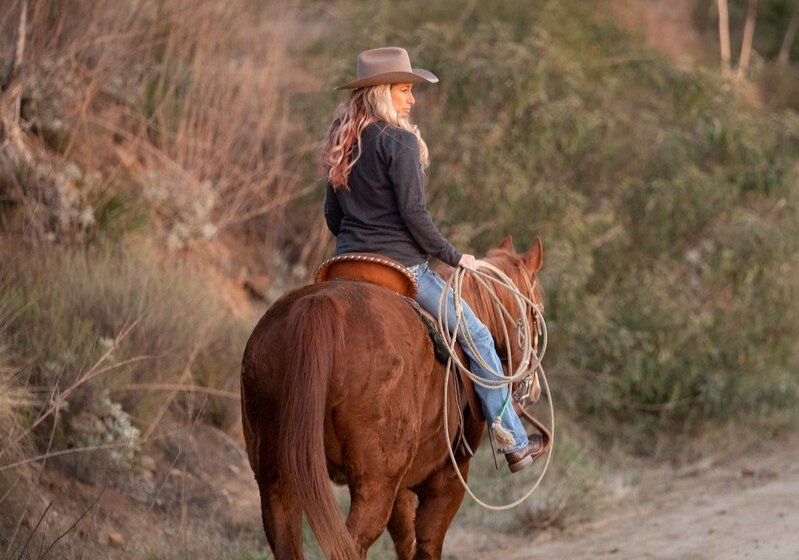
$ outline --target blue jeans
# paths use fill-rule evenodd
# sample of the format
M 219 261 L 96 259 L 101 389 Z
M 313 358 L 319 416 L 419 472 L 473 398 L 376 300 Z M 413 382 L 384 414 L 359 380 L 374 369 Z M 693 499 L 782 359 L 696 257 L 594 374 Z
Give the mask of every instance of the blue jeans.
M 470 361 L 470 371 L 478 376 L 488 380 L 497 380 L 495 376 L 481 366 L 467 343 L 463 329 L 464 325 L 471 336 L 479 356 L 496 372 L 502 372 L 502 365 L 494 346 L 494 342 L 488 329 L 477 317 L 467 303 L 463 302 L 463 316 L 461 328 L 456 339 L 462 346 Z M 437 317 L 441 297 L 444 290 L 448 289 L 447 308 L 447 327 L 451 334 L 454 329 L 456 318 L 454 304 L 454 293 L 440 276 L 425 263 L 408 268 L 417 280 L 418 290 L 415 300 L 428 312 Z M 485 388 L 475 383 L 475 389 L 481 401 L 485 417 L 491 422 L 501 413 L 509 392 L 508 386 L 498 388 Z M 501 425 L 512 433 L 516 444 L 499 452 L 507 453 L 519 450 L 526 446 L 528 442 L 527 433 L 510 403 L 505 409 L 501 419 Z

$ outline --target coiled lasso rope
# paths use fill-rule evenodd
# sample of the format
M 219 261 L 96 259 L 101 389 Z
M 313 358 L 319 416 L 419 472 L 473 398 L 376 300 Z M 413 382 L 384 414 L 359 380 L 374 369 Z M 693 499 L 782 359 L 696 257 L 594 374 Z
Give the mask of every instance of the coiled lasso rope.
M 449 355 L 444 387 L 444 425 L 447 442 L 451 441 L 448 420 L 448 388 L 450 376 L 454 371 L 453 364 L 466 372 L 475 384 L 491 389 L 499 389 L 508 386 L 508 399 L 512 399 L 512 384 L 525 378 L 533 371 L 538 371 L 548 400 L 551 423 L 550 434 L 553 439 L 555 426 L 554 409 L 548 382 L 541 364 L 547 346 L 547 332 L 541 309 L 529 297 L 521 293 L 506 274 L 486 261 L 478 261 L 478 270 L 456 267 L 445 285 L 454 292 L 455 326 L 451 334 L 446 326 L 449 322 L 447 301 L 448 290 L 443 291 L 439 304 L 437 317 L 439 329 L 446 342 Z M 506 377 L 502 371 L 496 372 L 483 359 L 477 351 L 470 333 L 461 326 L 463 319 L 462 281 L 467 272 L 472 274 L 490 295 L 496 308 L 502 316 L 509 319 L 517 325 L 518 344 L 522 351 L 522 359 L 514 372 Z M 466 492 L 480 505 L 491 510 L 501 511 L 516 507 L 526 500 L 539 486 L 549 466 L 552 454 L 552 447 L 547 453 L 547 459 L 541 472 L 532 487 L 520 498 L 510 504 L 498 505 L 486 503 L 474 494 L 458 468 L 452 445 L 448 445 L 449 456 L 456 473 Z M 455 352 L 456 336 L 462 328 L 465 344 L 481 366 L 495 378 L 485 379 L 474 374 L 461 361 Z M 513 318 L 489 283 L 508 290 L 512 295 L 520 314 L 520 318 Z M 541 351 L 535 358 L 535 365 L 531 367 L 534 337 L 527 313 L 528 308 L 533 310 L 538 334 L 541 338 Z M 501 321 L 508 354 L 508 363 L 512 365 L 510 340 L 505 321 Z

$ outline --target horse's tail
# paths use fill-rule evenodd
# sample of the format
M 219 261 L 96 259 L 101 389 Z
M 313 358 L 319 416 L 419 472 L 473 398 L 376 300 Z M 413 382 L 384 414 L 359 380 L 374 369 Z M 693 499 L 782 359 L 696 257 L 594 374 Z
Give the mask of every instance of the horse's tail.
M 329 296 L 318 294 L 298 299 L 288 314 L 285 334 L 293 346 L 283 349 L 288 357 L 280 413 L 281 432 L 278 437 L 279 478 L 287 484 L 303 510 L 325 556 L 349 560 L 361 557 L 347 529 L 330 487 L 324 445 L 324 420 L 327 395 L 337 349 L 342 347 L 343 322 L 340 308 Z

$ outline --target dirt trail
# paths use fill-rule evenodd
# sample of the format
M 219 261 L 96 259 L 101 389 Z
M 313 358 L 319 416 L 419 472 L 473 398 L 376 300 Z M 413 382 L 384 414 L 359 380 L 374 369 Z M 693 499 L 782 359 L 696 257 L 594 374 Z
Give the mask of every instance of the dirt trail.
M 636 503 L 623 505 L 595 523 L 557 534 L 549 533 L 529 544 L 513 546 L 511 550 L 495 551 L 491 556 L 511 560 L 585 560 L 589 559 L 630 560 L 652 559 L 659 560 L 799 560 L 799 438 L 794 437 L 787 441 L 769 443 L 759 452 L 750 452 L 739 458 L 720 460 L 680 471 L 649 473 Z M 485 558 L 485 552 L 473 558 Z M 468 554 L 458 558 L 471 558 Z

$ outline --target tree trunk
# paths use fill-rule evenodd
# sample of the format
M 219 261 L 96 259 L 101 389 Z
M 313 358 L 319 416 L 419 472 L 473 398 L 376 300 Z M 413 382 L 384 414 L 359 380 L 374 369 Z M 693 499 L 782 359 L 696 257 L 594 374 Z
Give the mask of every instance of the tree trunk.
M 718 4 L 719 18 L 719 34 L 721 54 L 722 75 L 727 77 L 731 74 L 730 65 L 730 51 L 729 21 L 727 0 L 717 0 Z
M 28 0 L 22 0 L 20 8 L 20 16 L 18 26 L 17 40 L 12 47 L 11 65 L 6 76 L 5 83 L 1 84 L 0 90 L 6 90 L 10 85 L 20 70 L 23 62 L 27 30 Z
M 751 58 L 752 44 L 756 18 L 758 0 L 748 0 L 747 9 L 747 17 L 745 25 L 743 39 L 739 61 L 737 77 L 740 80 L 744 78 L 747 72 Z
M 794 42 L 797 32 L 799 29 L 799 3 L 798 1 L 787 29 L 777 60 L 779 64 L 788 65 L 790 57 L 790 52 Z
M 3 96 L 8 95 L 8 109 L 0 105 L 0 140 L 4 145 L 7 141 L 16 149 L 11 153 L 16 153 L 16 157 L 29 164 L 32 162 L 32 156 L 26 146 L 20 126 L 21 103 L 23 88 L 22 82 L 17 79 L 22 69 L 24 58 L 27 32 L 28 0 L 21 0 L 17 39 L 12 48 L 12 59 L 5 83 L 0 83 L 0 92 Z

